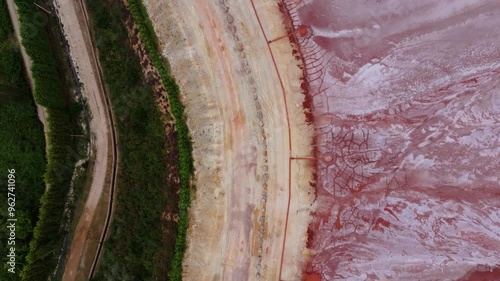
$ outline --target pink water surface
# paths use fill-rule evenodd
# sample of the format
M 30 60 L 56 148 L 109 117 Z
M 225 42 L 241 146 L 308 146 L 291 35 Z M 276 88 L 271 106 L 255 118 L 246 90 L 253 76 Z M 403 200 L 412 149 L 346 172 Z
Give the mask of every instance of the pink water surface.
M 450 280 L 500 280 L 500 160 L 500 0 L 314 0 L 304 1 L 288 0 L 286 4 L 296 28 L 302 27 L 298 39 L 306 67 L 306 74 L 317 136 L 317 157 L 323 159 L 317 163 L 317 210 L 310 228 L 310 247 L 313 253 L 307 271 L 324 280 L 409 280 L 413 281 Z

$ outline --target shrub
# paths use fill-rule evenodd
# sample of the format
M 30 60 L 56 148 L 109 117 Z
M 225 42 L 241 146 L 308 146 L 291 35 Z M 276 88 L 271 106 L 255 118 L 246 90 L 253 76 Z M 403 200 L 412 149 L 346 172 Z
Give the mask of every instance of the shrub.
M 169 275 L 171 281 L 182 280 L 182 265 L 186 244 L 186 235 L 188 224 L 188 209 L 190 205 L 190 180 L 194 170 L 192 155 L 192 145 L 186 123 L 184 112 L 184 107 L 181 102 L 179 88 L 174 79 L 170 76 L 165 63 L 158 50 L 157 40 L 145 7 L 140 0 L 129 0 L 130 10 L 137 25 L 142 39 L 146 47 L 148 53 L 151 57 L 154 65 L 159 72 L 162 81 L 168 94 L 168 98 L 170 105 L 170 109 L 175 119 L 176 128 L 178 133 L 178 143 L 180 163 L 180 176 L 181 186 L 180 191 L 179 210 L 178 231 L 175 248 L 175 254 L 172 263 L 172 269 Z

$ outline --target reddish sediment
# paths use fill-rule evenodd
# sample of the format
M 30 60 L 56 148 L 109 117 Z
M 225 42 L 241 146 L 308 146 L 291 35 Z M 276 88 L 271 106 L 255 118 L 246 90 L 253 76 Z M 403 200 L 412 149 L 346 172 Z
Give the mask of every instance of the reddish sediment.
M 493 268 L 489 266 L 482 265 L 478 265 L 473 269 L 458 280 L 456 281 L 498 281 L 500 276 L 500 267 Z
M 478 0 L 473 3 L 458 0 L 432 1 L 364 1 L 358 0 L 318 1 L 290 1 L 283 5 L 292 22 L 291 42 L 300 46 L 294 55 L 300 55 L 304 69 L 303 90 L 307 97 L 304 106 L 311 112 L 308 118 L 315 126 L 316 168 L 317 207 L 308 231 L 307 246 L 313 253 L 302 280 L 458 280 L 463 281 L 500 280 L 500 187 L 498 175 L 500 168 L 500 41 L 500 31 L 496 28 L 500 23 L 500 2 L 492 0 Z M 475 270 L 486 266 L 488 270 Z
M 309 125 L 314 123 L 313 115 L 311 111 L 312 101 L 311 95 L 309 95 L 309 84 L 307 80 L 307 74 L 304 65 L 303 57 L 301 53 L 300 46 L 296 38 L 305 36 L 311 32 L 306 26 L 301 26 L 298 28 L 294 28 L 289 11 L 286 7 L 286 3 L 278 2 L 279 10 L 282 15 L 282 19 L 286 32 L 287 32 L 289 41 L 293 48 L 292 50 L 292 54 L 295 58 L 299 67 L 303 70 L 303 74 L 301 80 L 301 89 L 304 96 L 303 107 L 306 121 Z
M 306 281 L 321 281 L 321 276 L 319 274 L 315 273 L 309 273 L 311 274 L 307 274 L 303 280 Z

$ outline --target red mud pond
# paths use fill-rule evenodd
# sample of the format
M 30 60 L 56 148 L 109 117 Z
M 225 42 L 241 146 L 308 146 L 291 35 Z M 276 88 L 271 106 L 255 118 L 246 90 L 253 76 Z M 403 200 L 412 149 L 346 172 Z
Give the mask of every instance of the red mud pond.
M 287 0 L 286 5 L 291 16 L 304 62 L 310 105 L 316 132 L 317 182 L 316 211 L 310 226 L 308 246 L 312 254 L 303 279 L 311 281 L 339 280 L 454 281 L 500 281 L 500 275 L 500 34 L 500 0 Z

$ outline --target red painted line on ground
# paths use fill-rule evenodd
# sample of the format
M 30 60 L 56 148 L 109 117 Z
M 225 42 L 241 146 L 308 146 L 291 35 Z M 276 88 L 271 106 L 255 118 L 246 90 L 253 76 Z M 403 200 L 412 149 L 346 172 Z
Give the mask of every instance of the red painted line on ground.
M 273 52 L 271 48 L 270 43 L 281 38 L 278 38 L 270 42 L 265 32 L 258 14 L 253 0 L 250 0 L 253 9 L 263 35 L 274 65 L 275 70 L 279 79 L 280 84 L 282 91 L 285 107 L 286 117 L 288 130 L 289 148 L 289 154 L 290 152 L 288 171 L 289 169 L 288 192 L 288 198 L 286 216 L 284 231 L 284 237 L 283 241 L 281 257 L 280 262 L 279 276 L 279 280 L 281 281 L 282 270 L 283 264 L 285 247 L 286 243 L 286 238 L 288 223 L 289 214 L 291 199 L 291 175 L 292 153 L 291 130 L 290 125 L 288 108 L 285 89 L 275 60 Z
M 294 31 L 293 31 L 289 33 L 279 37 L 272 40 L 268 41 L 268 45 L 269 44 L 284 38 L 287 37 L 288 37 L 294 33 Z
M 317 160 L 321 160 L 320 158 L 308 157 L 291 157 L 292 160 L 312 160 L 316 161 Z

